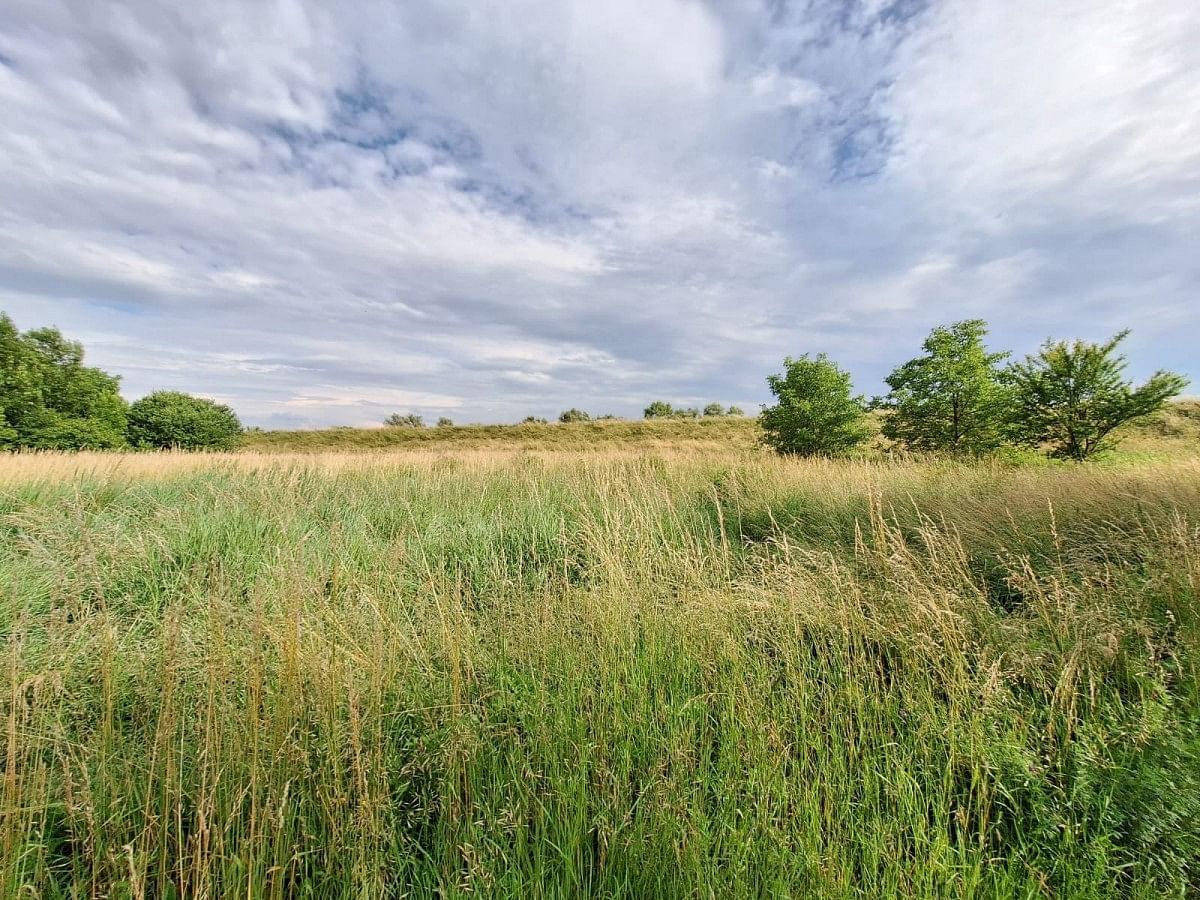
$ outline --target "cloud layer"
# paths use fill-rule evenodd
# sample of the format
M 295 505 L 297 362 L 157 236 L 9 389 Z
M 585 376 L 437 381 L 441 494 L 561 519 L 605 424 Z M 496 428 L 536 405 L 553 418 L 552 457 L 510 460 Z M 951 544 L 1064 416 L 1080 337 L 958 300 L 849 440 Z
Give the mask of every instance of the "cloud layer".
M 52 323 L 87 344 L 91 361 L 121 375 L 130 398 L 157 388 L 185 389 L 231 402 L 248 422 L 271 426 L 376 423 L 392 410 L 500 422 L 571 407 L 635 415 L 649 399 L 755 405 L 783 355 L 825 351 L 849 366 L 869 394 L 934 324 L 977 315 L 992 321 L 994 344 L 1027 352 L 1048 335 L 1100 338 L 1128 325 L 1134 372 L 1169 366 L 1200 380 L 1194 347 L 1200 331 L 1200 66 L 1200 9 L 1190 0 L 1124 2 L 756 0 L 363 0 L 352 12 L 317 1 L 9 0 L 0 11 L 0 305 L 23 327 Z

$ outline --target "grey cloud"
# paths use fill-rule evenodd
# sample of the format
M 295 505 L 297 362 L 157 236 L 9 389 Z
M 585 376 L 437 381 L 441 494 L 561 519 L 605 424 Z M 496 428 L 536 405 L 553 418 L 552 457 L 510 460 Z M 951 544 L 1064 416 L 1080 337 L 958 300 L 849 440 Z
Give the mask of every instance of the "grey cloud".
M 310 0 L 175 5 L 164 0 L 14 0 L 0 8 L 0 304 L 24 327 L 51 322 L 87 342 L 92 360 L 121 374 L 130 397 L 164 386 L 221 396 L 253 423 L 286 426 L 373 423 L 397 407 L 464 420 L 512 420 L 574 406 L 631 415 L 656 396 L 690 404 L 715 399 L 754 407 L 784 355 L 825 350 L 851 368 L 866 393 L 938 323 L 971 314 L 992 320 L 996 345 L 1027 351 L 1048 334 L 1096 336 L 1132 325 L 1135 369 L 1169 364 L 1200 378 L 1191 348 L 1200 326 L 1193 234 L 1200 233 L 1200 79 L 1188 53 L 1200 35 L 1200 14 L 1189 0 L 1157 0 L 1109 13 L 1082 0 L 862 3 L 656 0 L 471 2 L 366 0 L 348 17 Z

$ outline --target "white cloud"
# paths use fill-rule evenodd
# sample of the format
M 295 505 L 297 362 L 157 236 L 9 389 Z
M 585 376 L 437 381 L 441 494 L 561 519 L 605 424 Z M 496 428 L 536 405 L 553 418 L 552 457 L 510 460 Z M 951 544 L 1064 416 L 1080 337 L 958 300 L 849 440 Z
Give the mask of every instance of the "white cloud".
M 131 397 L 164 386 L 226 397 L 253 423 L 299 425 L 378 420 L 381 406 L 500 421 L 577 406 L 634 414 L 653 396 L 690 402 L 763 398 L 763 376 L 786 354 L 826 350 L 852 368 L 866 392 L 936 324 L 967 315 L 990 318 L 997 342 L 1025 350 L 1048 334 L 1095 336 L 1132 325 L 1134 362 L 1196 371 L 1190 336 L 1200 331 L 1194 234 L 1200 233 L 1200 8 L 1188 0 L 1109 4 L 1015 0 L 721 3 L 696 0 L 367 0 L 346 16 L 312 0 L 175 4 L 162 0 L 10 0 L 0 12 L 0 304 L 24 327 L 53 322 L 88 343 L 92 360 L 122 374 Z

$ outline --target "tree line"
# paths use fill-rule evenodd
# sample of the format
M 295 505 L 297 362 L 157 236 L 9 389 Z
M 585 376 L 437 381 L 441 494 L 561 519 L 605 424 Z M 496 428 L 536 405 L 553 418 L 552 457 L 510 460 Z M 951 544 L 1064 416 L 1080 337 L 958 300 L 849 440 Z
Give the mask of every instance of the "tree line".
M 763 407 L 759 420 L 766 444 L 783 454 L 828 455 L 847 453 L 867 442 L 874 432 L 868 415 L 878 410 L 883 436 L 911 451 L 979 456 L 1007 446 L 1040 448 L 1053 457 L 1082 461 L 1112 446 L 1119 426 L 1155 411 L 1187 386 L 1187 378 L 1161 369 L 1138 387 L 1124 379 L 1125 359 L 1118 351 L 1129 332 L 1123 330 L 1104 343 L 1052 340 L 1021 361 L 986 348 L 987 323 L 974 318 L 933 329 L 922 345 L 922 354 L 896 368 L 887 378 L 888 394 L 868 400 L 853 392 L 850 374 L 823 354 L 784 359 L 784 371 L 766 378 L 776 403 Z M 119 378 L 83 363 L 83 346 L 50 327 L 19 332 L 9 317 L 0 312 L 0 447 L 63 450 L 141 448 L 225 449 L 234 446 L 243 427 L 229 406 L 174 391 L 156 391 L 129 405 L 119 393 Z M 643 410 L 646 419 L 742 416 L 742 409 L 713 402 L 701 409 L 656 400 Z M 417 414 L 393 414 L 383 424 L 394 427 L 424 427 L 423 419 Z M 612 419 L 573 408 L 559 414 L 562 423 Z M 453 426 L 450 418 L 440 418 L 437 426 Z M 523 424 L 547 422 L 530 415 Z
M 62 450 L 142 448 L 231 449 L 242 429 L 235 412 L 223 404 L 173 391 L 156 391 L 130 404 L 119 394 L 119 377 L 83 364 L 84 352 L 81 343 L 65 339 L 56 328 L 39 328 L 20 333 L 8 315 L 0 313 L 0 448 Z
M 992 352 L 986 348 L 987 323 L 974 318 L 934 329 L 923 343 L 923 354 L 897 367 L 885 380 L 890 392 L 870 401 L 853 393 L 850 374 L 823 354 L 785 359 L 784 372 L 766 379 L 777 403 L 764 408 L 760 419 L 766 443 L 783 454 L 826 455 L 846 453 L 866 442 L 871 434 L 868 411 L 882 410 L 882 435 L 911 451 L 979 456 L 1007 446 L 1040 448 L 1052 457 L 1081 461 L 1115 445 L 1114 432 L 1123 424 L 1156 411 L 1189 384 L 1183 376 L 1160 369 L 1139 387 L 1125 380 L 1126 359 L 1117 350 L 1129 333 L 1123 330 L 1105 342 L 1051 340 L 1023 360 L 1013 361 L 1009 352 Z

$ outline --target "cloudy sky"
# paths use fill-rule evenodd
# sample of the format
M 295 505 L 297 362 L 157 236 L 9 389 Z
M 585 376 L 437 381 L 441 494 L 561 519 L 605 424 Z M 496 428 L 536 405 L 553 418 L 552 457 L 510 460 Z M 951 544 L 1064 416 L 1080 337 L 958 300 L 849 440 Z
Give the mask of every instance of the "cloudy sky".
M 1028 352 L 1048 336 L 1100 338 L 1128 325 L 1131 372 L 1173 367 L 1200 382 L 1200 6 L 1193 0 L 363 0 L 350 4 L 295 0 L 5 0 L 0 5 L 0 304 L 23 328 L 52 323 L 86 344 L 91 362 L 121 375 L 130 399 L 160 387 L 185 390 L 231 402 L 248 423 L 269 426 L 376 423 L 392 410 L 471 421 L 509 421 L 570 406 L 634 416 L 653 398 L 696 405 L 715 399 L 752 408 L 765 399 L 764 377 L 786 356 L 823 350 L 853 370 L 859 391 L 878 394 L 884 374 L 914 353 L 930 326 L 973 316 L 990 320 L 994 346 Z

